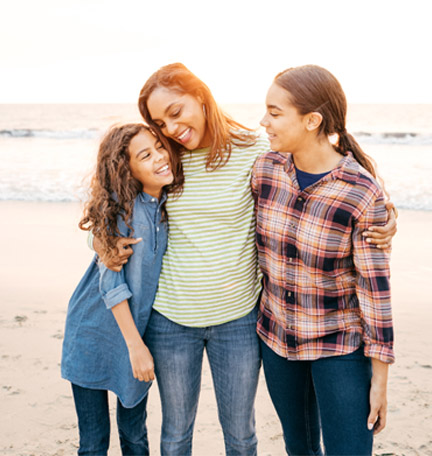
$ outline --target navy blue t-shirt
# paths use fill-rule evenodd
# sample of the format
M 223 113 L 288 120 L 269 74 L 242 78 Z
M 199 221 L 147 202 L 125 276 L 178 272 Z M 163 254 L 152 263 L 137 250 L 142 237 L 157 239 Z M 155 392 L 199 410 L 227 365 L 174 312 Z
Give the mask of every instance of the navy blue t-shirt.
M 304 189 L 318 181 L 323 177 L 330 172 L 330 171 L 323 173 L 317 174 L 313 174 L 302 171 L 296 168 L 295 167 L 297 179 L 301 190 L 303 191 Z

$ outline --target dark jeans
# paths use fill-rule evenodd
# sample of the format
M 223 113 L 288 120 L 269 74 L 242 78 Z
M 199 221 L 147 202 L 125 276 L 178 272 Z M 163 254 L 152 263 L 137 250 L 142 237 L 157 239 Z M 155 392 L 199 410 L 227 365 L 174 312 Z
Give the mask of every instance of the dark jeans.
M 105 390 L 94 390 L 82 387 L 72 384 L 72 388 L 78 420 L 80 439 L 80 443 L 78 455 L 95 456 L 106 456 L 109 447 L 110 435 L 110 423 L 108 399 L 108 392 Z M 123 456 L 149 456 L 146 421 L 146 413 L 147 395 L 139 404 L 132 408 L 124 408 L 117 398 L 117 422 L 122 453 Z
M 288 455 L 321 455 L 320 436 L 321 431 L 326 455 L 372 455 L 373 433 L 367 429 L 367 419 L 369 412 L 369 394 L 372 371 L 370 358 L 364 357 L 363 347 L 348 355 L 336 356 L 310 361 L 289 361 L 275 354 L 265 343 L 261 342 L 264 369 L 267 386 L 272 400 L 282 425 L 286 449 Z

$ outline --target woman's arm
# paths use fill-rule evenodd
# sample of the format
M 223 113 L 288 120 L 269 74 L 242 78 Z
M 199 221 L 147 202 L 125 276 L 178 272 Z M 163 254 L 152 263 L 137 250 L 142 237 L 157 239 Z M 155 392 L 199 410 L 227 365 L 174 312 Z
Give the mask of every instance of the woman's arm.
M 388 368 L 389 365 L 375 358 L 372 358 L 372 377 L 370 393 L 370 412 L 367 423 L 369 430 L 374 430 L 374 434 L 378 434 L 382 430 L 383 430 L 386 424 L 387 406 L 387 390 Z
M 124 300 L 111 309 L 119 327 L 128 348 L 130 360 L 134 378 L 146 382 L 154 380 L 154 365 L 152 356 L 146 345 L 144 343 L 137 329 L 131 313 L 128 301 Z

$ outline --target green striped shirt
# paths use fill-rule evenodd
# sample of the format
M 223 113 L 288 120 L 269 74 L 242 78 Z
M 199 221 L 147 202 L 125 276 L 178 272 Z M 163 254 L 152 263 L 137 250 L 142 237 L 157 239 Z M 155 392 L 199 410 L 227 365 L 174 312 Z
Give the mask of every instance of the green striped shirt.
M 180 197 L 170 196 L 166 205 L 169 219 L 169 234 L 167 251 L 164 256 L 158 291 L 153 308 L 171 320 L 186 326 L 202 327 L 220 324 L 240 318 L 250 312 L 257 302 L 261 286 L 255 243 L 255 228 L 254 203 L 250 186 L 251 169 L 258 155 L 269 150 L 269 143 L 260 137 L 255 145 L 243 148 L 233 146 L 230 160 L 224 166 L 213 171 L 207 171 L 204 164 L 209 148 L 196 150 L 185 154 L 183 161 L 185 180 L 184 190 Z

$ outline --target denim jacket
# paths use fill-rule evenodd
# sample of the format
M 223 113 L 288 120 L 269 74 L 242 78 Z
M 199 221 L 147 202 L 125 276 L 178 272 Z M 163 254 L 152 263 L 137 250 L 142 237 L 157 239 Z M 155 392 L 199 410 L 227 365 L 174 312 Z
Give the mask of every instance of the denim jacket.
M 112 307 L 127 299 L 138 331 L 143 336 L 147 325 L 157 288 L 162 262 L 162 258 L 167 246 L 167 223 L 161 220 L 161 206 L 166 198 L 164 194 L 160 201 L 143 192 L 136 197 L 131 224 L 134 229 L 133 238 L 142 237 L 142 242 L 132 246 L 134 253 L 120 272 L 114 272 L 106 268 L 95 256 L 70 299 L 66 321 L 61 367 L 62 377 L 81 387 L 114 391 L 124 406 L 129 408 L 138 404 L 146 395 L 151 383 L 141 382 L 133 377 L 127 346 L 111 310 Z M 118 226 L 123 237 L 132 234 L 121 219 Z

